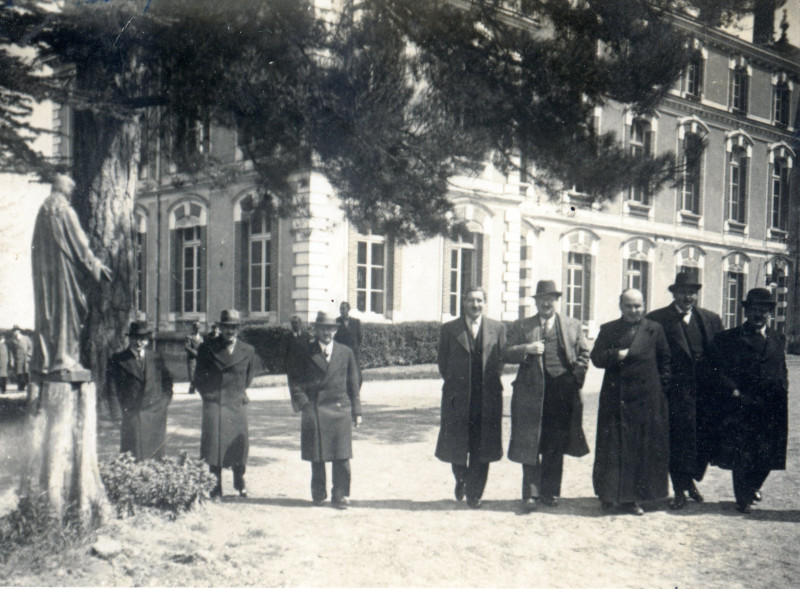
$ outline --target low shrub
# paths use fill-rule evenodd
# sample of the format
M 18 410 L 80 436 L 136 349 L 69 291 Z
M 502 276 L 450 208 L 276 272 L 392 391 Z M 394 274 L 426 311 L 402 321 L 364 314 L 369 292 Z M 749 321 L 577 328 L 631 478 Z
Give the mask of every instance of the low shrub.
M 183 455 L 166 458 L 162 461 L 148 460 L 137 462 L 131 454 L 126 452 L 111 460 L 100 464 L 100 473 L 109 501 L 115 506 L 118 516 L 132 515 L 140 508 L 153 508 L 167 512 L 173 515 L 191 508 L 198 502 L 208 497 L 216 484 L 216 480 L 204 462 Z

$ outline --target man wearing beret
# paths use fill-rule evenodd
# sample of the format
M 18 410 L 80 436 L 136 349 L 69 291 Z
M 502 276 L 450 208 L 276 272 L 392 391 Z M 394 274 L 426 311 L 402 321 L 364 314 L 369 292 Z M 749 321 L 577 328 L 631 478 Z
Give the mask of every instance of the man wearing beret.
M 743 325 L 721 332 L 713 341 L 707 354 L 707 363 L 717 402 L 721 409 L 721 418 L 718 425 L 720 434 L 711 463 L 732 471 L 733 487 L 737 510 L 743 513 L 750 513 L 753 502 L 761 500 L 761 487 L 771 470 L 785 470 L 788 432 L 788 376 L 785 352 L 786 339 L 784 335 L 768 327 L 770 316 L 776 305 L 771 292 L 764 288 L 755 288 L 749 291 L 743 304 L 746 320 Z
M 661 324 L 670 347 L 671 361 L 670 381 L 666 391 L 669 413 L 670 435 L 670 473 L 675 497 L 669 507 L 678 511 L 686 506 L 688 497 L 697 502 L 703 502 L 703 497 L 697 489 L 695 483 L 703 478 L 708 462 L 709 448 L 713 443 L 709 436 L 709 422 L 713 422 L 713 403 L 709 402 L 705 385 L 698 368 L 707 349 L 714 337 L 724 329 L 718 314 L 696 306 L 701 285 L 689 273 L 681 272 L 676 275 L 674 283 L 668 287 L 674 299 L 670 305 L 652 312 L 646 317 Z
M 231 468 L 233 473 L 233 483 L 240 496 L 247 497 L 244 477 L 249 448 L 248 426 L 246 405 L 248 401 L 246 391 L 255 376 L 256 360 L 254 348 L 238 338 L 240 323 L 239 312 L 235 310 L 223 310 L 219 321 L 221 336 L 204 342 L 198 350 L 194 383 L 203 401 L 201 444 L 201 458 L 209 464 L 211 471 L 217 478 L 217 484 L 211 496 L 222 496 L 221 472 L 223 468 Z

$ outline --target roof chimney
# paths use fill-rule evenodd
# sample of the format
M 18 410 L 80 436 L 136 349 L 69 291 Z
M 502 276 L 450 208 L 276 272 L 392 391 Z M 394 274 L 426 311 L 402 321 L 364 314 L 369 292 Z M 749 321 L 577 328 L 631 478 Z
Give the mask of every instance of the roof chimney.
M 767 45 L 774 43 L 774 22 L 776 6 L 776 0 L 755 0 L 753 11 L 753 43 L 757 45 Z

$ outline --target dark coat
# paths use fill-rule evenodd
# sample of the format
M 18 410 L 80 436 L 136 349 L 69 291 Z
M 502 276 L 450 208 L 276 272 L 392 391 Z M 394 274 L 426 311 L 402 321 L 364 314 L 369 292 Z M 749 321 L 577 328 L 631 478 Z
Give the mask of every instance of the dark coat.
M 308 344 L 303 370 L 289 382 L 293 405 L 301 409 L 301 458 L 306 461 L 323 462 L 352 458 L 352 420 L 361 414 L 361 407 L 358 383 L 358 373 L 353 353 L 349 347 L 334 343 L 329 363 L 325 358 L 317 341 Z
M 354 355 L 356 363 L 360 371 L 360 349 L 363 338 L 361 324 L 359 319 L 348 316 L 348 326 L 345 326 L 341 317 L 337 317 L 335 321 L 339 324 L 333 340 L 345 345 L 350 348 Z
M 605 371 L 599 402 L 593 483 L 596 495 L 605 500 L 621 503 L 662 498 L 668 495 L 669 440 L 667 402 L 663 391 L 669 382 L 670 352 L 662 327 L 657 323 L 643 318 L 624 361 L 618 359 L 619 343 L 628 328 L 623 318 L 602 325 L 591 354 L 592 363 Z
M 189 381 L 193 381 L 195 366 L 196 368 L 196 360 L 199 347 L 203 342 L 203 337 L 199 334 L 190 334 L 186 336 L 184 343 L 184 347 L 186 354 L 187 366 Z
M 201 444 L 201 456 L 210 466 L 223 467 L 246 464 L 249 450 L 248 427 L 246 405 L 248 401 L 246 390 L 250 385 L 256 371 L 256 359 L 253 347 L 238 338 L 232 354 L 228 352 L 225 339 L 219 338 L 204 343 L 199 347 L 195 375 L 195 385 L 203 400 Z
M 144 371 L 142 371 L 138 358 L 132 350 L 126 349 L 111 356 L 108 365 L 108 381 L 112 393 L 119 401 L 122 413 L 120 452 L 131 452 L 136 460 L 157 459 L 163 458 L 166 435 L 167 408 L 173 396 L 172 379 L 160 354 L 150 350 L 145 350 L 144 363 Z
M 291 393 L 291 388 L 293 381 L 303 377 L 302 376 L 309 358 L 309 347 L 310 343 L 308 334 L 303 330 L 297 336 L 291 332 L 284 334 L 281 341 L 281 355 Z M 292 407 L 295 412 L 299 412 L 300 408 L 295 402 L 294 397 L 292 397 Z
M 441 425 L 435 453 L 436 457 L 443 461 L 455 464 L 466 464 L 470 445 L 469 432 L 470 398 L 472 387 L 469 336 L 465 319 L 459 318 L 441 326 L 438 353 L 438 367 L 443 380 L 441 411 Z M 501 430 L 503 409 L 501 374 L 504 366 L 502 358 L 506 337 L 505 325 L 498 321 L 482 317 L 481 327 L 483 376 L 481 418 L 481 438 L 478 442 L 479 452 L 478 459 L 483 462 L 499 461 L 503 455 Z
M 707 355 L 709 375 L 720 410 L 721 417 L 718 428 L 718 444 L 712 456 L 711 463 L 725 469 L 785 470 L 788 429 L 788 377 L 785 354 L 785 336 L 768 328 L 766 340 L 759 334 L 752 332 L 746 324 L 723 332 L 714 339 Z M 732 397 L 733 389 L 738 389 L 740 397 Z
M 521 319 L 514 322 L 509 332 L 503 357 L 506 362 L 520 364 L 513 388 L 511 403 L 511 435 L 508 453 L 509 460 L 525 464 L 536 464 L 540 451 L 539 444 L 542 430 L 552 426 L 541 421 L 545 394 L 543 356 L 528 356 L 524 349 L 527 344 L 542 340 L 539 314 L 533 317 Z M 588 455 L 589 450 L 582 427 L 582 406 L 580 391 L 584 381 L 589 361 L 589 348 L 579 321 L 556 314 L 555 320 L 559 336 L 559 348 L 564 351 L 569 365 L 568 370 L 574 378 L 574 389 L 570 408 L 569 431 L 561 433 L 559 437 L 566 440 L 564 453 L 574 456 Z
M 710 450 L 709 427 L 714 421 L 715 406 L 709 399 L 698 366 L 703 359 L 696 360 L 693 356 L 682 325 L 682 319 L 675 306 L 671 304 L 650 314 L 646 317 L 661 324 L 670 347 L 671 359 L 670 383 L 666 390 L 669 411 L 670 433 L 670 470 L 691 473 L 697 481 L 702 478 L 707 464 Z M 706 348 L 723 327 L 720 317 L 711 311 L 695 308 L 693 312 L 705 337 Z

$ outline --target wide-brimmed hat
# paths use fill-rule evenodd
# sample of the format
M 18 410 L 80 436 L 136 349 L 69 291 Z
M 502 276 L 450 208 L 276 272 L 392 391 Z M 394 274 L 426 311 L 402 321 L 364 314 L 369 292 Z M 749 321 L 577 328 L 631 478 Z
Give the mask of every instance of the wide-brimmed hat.
M 142 337 L 150 337 L 152 332 L 149 328 L 146 321 L 132 321 L 128 331 L 125 336 Z
M 695 281 L 690 273 L 686 272 L 680 272 L 676 275 L 674 283 L 668 287 L 668 290 L 672 292 L 679 288 L 689 288 L 698 290 L 702 287 L 701 283 Z
M 240 325 L 241 321 L 239 312 L 236 310 L 222 310 L 220 316 L 219 325 Z
M 319 311 L 316 316 L 315 325 L 318 326 L 338 326 L 338 325 L 334 316 L 324 311 Z
M 762 305 L 775 309 L 776 303 L 771 292 L 765 288 L 755 288 L 748 291 L 746 298 L 742 303 L 745 308 L 754 305 Z
M 547 296 L 551 295 L 559 297 L 563 294 L 557 289 L 554 281 L 550 280 L 540 280 L 537 284 L 536 291 L 533 297 Z

